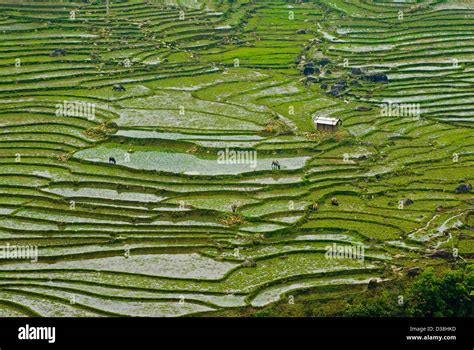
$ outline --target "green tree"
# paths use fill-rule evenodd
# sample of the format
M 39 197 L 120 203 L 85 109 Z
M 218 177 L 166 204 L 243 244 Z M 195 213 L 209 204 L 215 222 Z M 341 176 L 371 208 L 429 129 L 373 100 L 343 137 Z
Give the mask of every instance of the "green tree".
M 409 293 L 411 302 L 410 304 L 412 308 L 411 312 L 413 316 L 426 316 L 443 317 L 468 316 L 472 315 L 472 303 L 470 295 L 470 291 L 473 285 L 474 277 L 474 272 L 471 266 L 465 270 L 451 271 L 447 272 L 441 275 L 436 275 L 432 268 L 425 270 L 415 281 Z

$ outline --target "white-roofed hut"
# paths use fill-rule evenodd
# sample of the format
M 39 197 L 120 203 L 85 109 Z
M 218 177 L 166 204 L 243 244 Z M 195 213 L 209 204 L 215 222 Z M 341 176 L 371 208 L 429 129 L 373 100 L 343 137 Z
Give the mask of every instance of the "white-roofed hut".
M 340 119 L 327 117 L 313 117 L 313 122 L 315 126 L 318 131 L 331 132 L 335 132 L 337 131 L 339 126 L 342 125 L 342 121 Z

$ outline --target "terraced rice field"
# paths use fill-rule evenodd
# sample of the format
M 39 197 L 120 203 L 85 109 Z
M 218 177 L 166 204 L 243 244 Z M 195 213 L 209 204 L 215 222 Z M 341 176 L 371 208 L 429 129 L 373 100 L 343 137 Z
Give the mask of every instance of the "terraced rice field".
M 296 4 L 285 1 L 147 1 L 106 2 L 0 2 L 0 245 L 38 247 L 38 262 L 16 258 L 0 260 L 0 316 L 177 316 L 199 314 L 247 306 L 260 307 L 288 298 L 301 290 L 330 286 L 341 288 L 395 279 L 410 268 L 441 264 L 454 259 L 465 264 L 474 261 L 473 192 L 455 193 L 457 185 L 474 182 L 474 6 L 468 1 L 418 1 L 322 0 Z M 334 244 L 364 246 L 365 259 L 327 259 L 326 250 Z M 343 124 L 337 132 L 317 132 L 313 122 L 314 115 L 340 118 Z M 218 161 L 225 149 L 256 155 L 255 162 Z M 420 109 L 416 116 L 382 112 L 384 107 L 412 103 Z M 308 79 L 302 72 L 302 64 L 312 61 L 317 69 Z M 374 73 L 387 77 L 388 82 L 370 81 Z M 274 160 L 280 164 L 280 170 L 272 170 Z M 93 108 L 77 110 L 77 105 Z

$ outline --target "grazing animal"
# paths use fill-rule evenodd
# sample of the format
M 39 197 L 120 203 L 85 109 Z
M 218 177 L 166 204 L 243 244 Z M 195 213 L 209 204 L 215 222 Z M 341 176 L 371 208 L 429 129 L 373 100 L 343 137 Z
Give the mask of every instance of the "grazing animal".
M 368 284 L 368 289 L 375 289 L 377 286 L 377 280 L 375 279 L 371 279 Z
M 272 170 L 280 170 L 281 167 L 278 161 L 272 161 L 272 165 L 271 163 Z
M 456 187 L 455 192 L 456 194 L 463 193 L 469 193 L 472 189 L 472 185 L 468 183 L 462 183 Z
M 334 197 L 334 198 L 331 199 L 331 205 L 336 206 L 340 205 L 339 204 L 338 200 Z
M 248 259 L 247 259 L 243 262 L 242 266 L 248 268 L 253 268 L 257 266 L 256 261 L 250 258 Z
M 54 57 L 61 56 L 65 56 L 67 53 L 66 49 L 58 48 L 54 50 L 50 55 L 50 56 Z
M 109 163 L 112 164 L 116 164 L 116 161 L 114 157 L 109 157 Z
M 125 87 L 123 87 L 123 86 L 119 84 L 115 84 L 114 86 L 113 84 L 113 91 L 126 91 Z

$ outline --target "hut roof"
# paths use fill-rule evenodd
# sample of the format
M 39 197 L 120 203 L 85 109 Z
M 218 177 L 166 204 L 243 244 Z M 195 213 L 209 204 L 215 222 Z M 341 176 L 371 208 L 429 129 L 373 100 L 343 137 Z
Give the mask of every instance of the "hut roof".
M 314 123 L 317 124 L 331 125 L 332 126 L 339 125 L 343 124 L 341 120 L 336 118 L 322 117 L 314 117 L 313 120 Z

